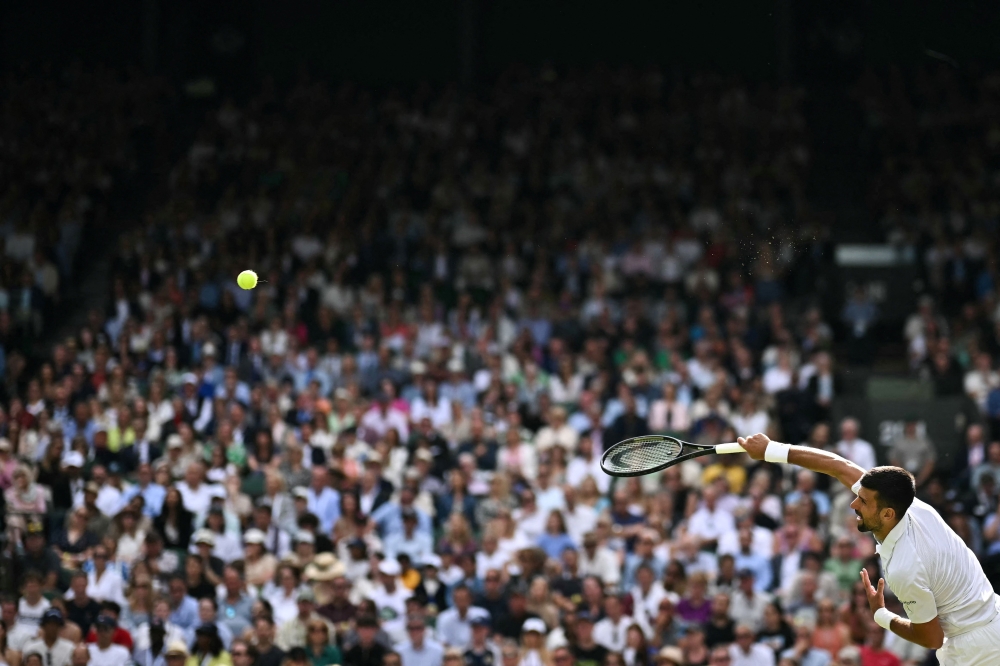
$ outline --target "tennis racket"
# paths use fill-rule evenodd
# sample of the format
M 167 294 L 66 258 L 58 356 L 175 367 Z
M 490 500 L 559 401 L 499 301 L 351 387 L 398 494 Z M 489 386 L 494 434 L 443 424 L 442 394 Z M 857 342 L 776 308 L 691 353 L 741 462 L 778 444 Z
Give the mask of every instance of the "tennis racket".
M 630 477 L 650 474 L 691 459 L 706 455 L 717 454 L 745 453 L 744 449 L 737 443 L 728 443 L 715 446 L 695 444 L 664 435 L 649 435 L 627 439 L 613 445 L 604 454 L 601 461 L 601 468 L 608 475 L 618 477 Z

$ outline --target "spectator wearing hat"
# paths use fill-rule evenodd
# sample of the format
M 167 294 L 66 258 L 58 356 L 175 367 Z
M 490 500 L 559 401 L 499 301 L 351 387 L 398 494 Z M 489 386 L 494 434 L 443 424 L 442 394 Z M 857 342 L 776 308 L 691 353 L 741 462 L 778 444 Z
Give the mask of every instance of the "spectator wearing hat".
M 45 544 L 45 529 L 39 521 L 31 521 L 25 527 L 23 551 L 17 555 L 17 576 L 23 576 L 30 571 L 36 572 L 42 579 L 42 585 L 45 590 L 54 590 L 58 581 L 60 568 L 59 556 L 55 550 Z
M 471 619 L 471 639 L 468 647 L 463 654 L 466 666 L 500 666 L 502 659 L 502 654 L 500 648 L 491 638 L 492 621 L 488 615 L 482 614 Z
M 602 666 L 609 651 L 595 640 L 594 633 L 595 624 L 594 619 L 587 611 L 577 612 L 575 628 L 576 640 L 569 648 L 578 666 Z
M 472 635 L 472 621 L 478 617 L 489 617 L 489 612 L 482 608 L 472 605 L 473 597 L 472 591 L 465 585 L 460 584 L 452 590 L 452 606 L 438 615 L 436 623 L 437 637 L 445 646 L 456 647 L 464 651 L 471 645 Z
M 198 626 L 195 630 L 195 636 L 187 662 L 188 666 L 232 666 L 232 657 L 225 648 L 215 623 L 206 623 Z
M 339 635 L 350 628 L 350 623 L 357 615 L 357 606 L 351 603 L 349 596 L 351 589 L 351 581 L 340 571 L 326 570 L 328 571 L 310 570 L 311 564 L 306 570 L 306 579 L 314 581 L 315 585 L 329 589 L 329 595 L 326 603 L 316 609 L 317 613 L 331 622 Z
M 401 659 L 401 666 L 442 666 L 444 654 L 444 648 L 441 644 L 429 637 L 424 619 L 421 615 L 410 615 L 406 617 L 404 626 L 407 637 L 396 646 Z
M 255 528 L 251 528 L 243 535 L 244 551 L 244 561 L 246 580 L 249 585 L 261 586 L 273 579 L 278 563 L 277 558 L 265 549 L 265 536 L 263 532 Z
M 164 654 L 164 662 L 165 666 L 186 666 L 188 660 L 191 656 L 187 646 L 183 641 L 176 640 L 170 642 L 165 649 Z
M 343 666 L 382 666 L 383 657 L 389 652 L 389 648 L 376 641 L 380 628 L 377 618 L 373 615 L 362 614 L 358 616 L 355 624 L 356 642 L 345 650 Z
M 370 597 L 375 603 L 381 622 L 382 629 L 387 632 L 394 642 L 398 643 L 406 640 L 406 600 L 412 596 L 412 592 L 404 586 L 399 583 L 398 578 L 401 573 L 401 567 L 395 559 L 385 559 L 379 564 L 378 571 L 379 583 Z
M 327 632 L 328 640 L 334 640 L 336 636 L 334 629 L 325 618 L 316 612 L 316 599 L 312 589 L 302 588 L 297 592 L 297 614 L 292 618 L 284 622 L 279 626 L 275 643 L 282 649 L 288 651 L 294 646 L 308 645 L 309 627 L 316 622 L 321 622 L 327 626 Z
M 94 623 L 96 630 L 96 642 L 87 644 L 91 662 L 97 664 L 105 664 L 109 666 L 128 666 L 131 661 L 131 654 L 126 647 L 113 643 L 113 638 L 117 624 L 116 620 L 109 615 L 101 614 L 96 619 Z
M 122 645 L 131 653 L 134 647 L 134 642 L 131 633 L 120 624 L 121 610 L 121 606 L 113 601 L 102 601 L 100 604 L 100 615 L 104 615 L 113 619 L 116 625 L 112 635 L 112 642 L 118 645 Z M 86 642 L 92 643 L 97 641 L 96 624 L 86 633 Z
M 427 606 L 430 613 L 437 614 L 449 607 L 449 591 L 447 587 L 439 578 L 439 572 L 442 565 L 442 559 L 438 555 L 428 554 L 419 562 L 420 574 L 420 581 L 413 592 Z
M 74 647 L 72 642 L 59 635 L 65 623 L 62 612 L 54 608 L 48 608 L 43 614 L 41 618 L 39 637 L 29 641 L 24 645 L 23 652 L 35 651 L 47 657 L 44 662 L 46 666 L 68 666 L 71 660 L 72 652 Z
M 218 585 L 221 581 L 225 563 L 223 559 L 215 554 L 215 549 L 217 544 L 216 535 L 211 529 L 201 528 L 194 533 L 188 558 L 196 558 L 201 561 L 202 573 L 205 580 L 212 585 Z
M 653 663 L 657 666 L 685 666 L 686 662 L 683 651 L 680 647 L 671 645 L 661 648 L 657 653 Z
M 530 618 L 523 623 L 521 631 L 521 648 L 519 656 L 518 666 L 550 666 L 552 662 L 544 643 L 544 637 L 547 632 L 546 624 L 539 618 Z
M 283 558 L 291 552 L 291 534 L 274 521 L 273 499 L 265 496 L 258 499 L 253 512 L 253 526 L 265 534 L 265 543 L 269 551 L 277 557 Z M 291 512 L 289 516 L 294 516 L 293 502 L 282 493 L 278 495 L 283 502 L 288 499 L 287 504 Z

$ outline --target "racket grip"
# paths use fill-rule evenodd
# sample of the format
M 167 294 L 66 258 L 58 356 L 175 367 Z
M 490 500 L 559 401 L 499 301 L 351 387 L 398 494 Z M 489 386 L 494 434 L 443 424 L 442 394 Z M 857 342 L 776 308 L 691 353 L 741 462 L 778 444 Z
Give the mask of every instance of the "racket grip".
M 744 453 L 745 449 L 736 443 L 728 443 L 715 446 L 715 452 L 718 454 L 725 454 Z

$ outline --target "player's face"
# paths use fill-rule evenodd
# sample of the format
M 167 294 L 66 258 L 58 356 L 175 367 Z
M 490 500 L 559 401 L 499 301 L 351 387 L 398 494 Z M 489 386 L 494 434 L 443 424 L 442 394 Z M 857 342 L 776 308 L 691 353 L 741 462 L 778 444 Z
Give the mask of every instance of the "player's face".
M 876 500 L 877 495 L 876 491 L 861 487 L 858 495 L 850 506 L 854 510 L 857 515 L 856 521 L 857 529 L 861 532 L 877 532 L 882 530 L 882 521 Z

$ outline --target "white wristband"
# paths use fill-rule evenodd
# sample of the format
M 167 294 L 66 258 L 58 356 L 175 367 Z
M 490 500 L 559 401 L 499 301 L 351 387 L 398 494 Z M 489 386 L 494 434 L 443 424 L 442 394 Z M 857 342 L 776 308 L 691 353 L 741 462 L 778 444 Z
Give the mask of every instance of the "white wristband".
M 890 611 L 884 607 L 877 609 L 874 615 L 874 621 L 880 626 L 886 630 L 890 630 L 891 621 L 895 618 L 899 617 L 898 615 Z
M 787 463 L 790 447 L 790 445 L 772 441 L 767 444 L 764 457 L 765 461 L 772 463 Z

